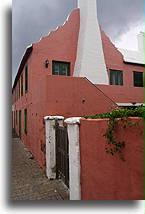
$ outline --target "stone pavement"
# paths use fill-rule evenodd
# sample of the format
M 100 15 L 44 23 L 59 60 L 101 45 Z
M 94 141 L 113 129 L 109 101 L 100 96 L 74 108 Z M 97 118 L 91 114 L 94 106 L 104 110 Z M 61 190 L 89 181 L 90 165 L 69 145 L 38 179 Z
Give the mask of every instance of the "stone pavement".
M 44 173 L 37 163 L 32 157 L 32 156 L 24 146 L 20 139 L 15 136 L 14 138 L 13 136 L 12 154 L 11 175 L 11 192 L 10 199 L 13 200 L 69 200 L 69 194 L 67 188 L 61 181 L 62 180 L 57 180 L 49 181 Z

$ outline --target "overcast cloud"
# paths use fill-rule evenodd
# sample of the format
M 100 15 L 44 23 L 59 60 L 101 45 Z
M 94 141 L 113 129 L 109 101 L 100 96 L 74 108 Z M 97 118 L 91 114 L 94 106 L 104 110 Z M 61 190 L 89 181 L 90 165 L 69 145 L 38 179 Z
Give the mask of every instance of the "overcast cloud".
M 34 42 L 38 41 L 42 36 L 47 36 L 48 32 L 54 29 L 58 26 L 63 24 L 69 14 L 73 9 L 77 7 L 77 0 L 13 0 L 12 23 L 12 49 L 13 63 L 12 74 L 14 80 L 20 61 L 27 46 Z M 121 36 L 132 28 L 139 24 L 143 24 L 143 15 L 144 17 L 143 4 L 144 4 L 143 0 L 98 0 L 98 17 L 100 25 L 110 38 L 114 42 L 118 40 Z

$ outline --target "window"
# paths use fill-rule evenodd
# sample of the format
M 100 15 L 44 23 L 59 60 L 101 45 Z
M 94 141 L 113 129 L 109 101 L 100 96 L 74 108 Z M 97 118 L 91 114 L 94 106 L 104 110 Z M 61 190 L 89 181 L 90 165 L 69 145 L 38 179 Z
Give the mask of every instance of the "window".
M 21 80 L 21 96 L 23 96 L 23 75 L 22 73 Z
M 26 66 L 25 69 L 25 93 L 29 92 L 28 91 L 28 66 Z
M 18 114 L 17 116 L 18 111 L 16 109 L 16 124 L 18 124 Z
M 122 71 L 114 70 L 110 70 L 110 85 L 123 85 L 123 72 Z
M 19 79 L 18 86 L 18 96 L 20 99 L 20 81 Z
M 143 72 L 133 72 L 134 80 L 134 86 L 137 87 L 143 87 Z
M 21 139 L 21 110 L 19 110 L 19 136 Z
M 24 133 L 27 134 L 27 109 L 25 109 L 24 112 Z
M 70 63 L 62 62 L 53 61 L 52 66 L 52 74 L 55 75 L 70 76 Z
M 16 122 L 15 111 L 14 112 L 14 130 L 15 128 Z

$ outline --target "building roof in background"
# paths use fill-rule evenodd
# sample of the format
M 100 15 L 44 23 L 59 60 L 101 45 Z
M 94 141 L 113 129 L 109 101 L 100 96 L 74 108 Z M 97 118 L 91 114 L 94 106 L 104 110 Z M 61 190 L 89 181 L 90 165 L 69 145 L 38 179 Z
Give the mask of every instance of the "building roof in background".
M 15 79 L 12 90 L 13 93 L 13 91 L 16 86 L 17 82 L 19 79 L 21 74 L 26 62 L 27 62 L 27 60 L 29 57 L 33 49 L 33 45 L 31 45 L 28 47 L 27 48 L 22 58 L 18 71 L 16 76 Z
M 124 62 L 128 63 L 132 63 L 144 65 L 145 64 L 144 55 L 144 34 L 145 33 L 141 32 L 137 35 L 138 43 L 138 49 L 137 51 L 129 50 L 122 49 L 118 49 L 122 54 L 124 58 Z
M 144 56 L 142 52 L 129 50 L 119 49 L 118 50 L 122 53 L 124 60 L 124 62 L 129 63 L 139 64 L 143 65 L 145 64 L 144 60 Z

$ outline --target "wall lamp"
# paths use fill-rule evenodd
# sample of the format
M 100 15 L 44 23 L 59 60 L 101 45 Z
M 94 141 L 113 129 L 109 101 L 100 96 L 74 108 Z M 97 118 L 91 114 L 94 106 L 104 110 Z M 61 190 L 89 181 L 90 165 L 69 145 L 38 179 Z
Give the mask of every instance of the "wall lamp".
M 47 60 L 46 58 L 44 65 L 45 63 L 45 67 L 48 68 L 49 62 L 48 58 Z

